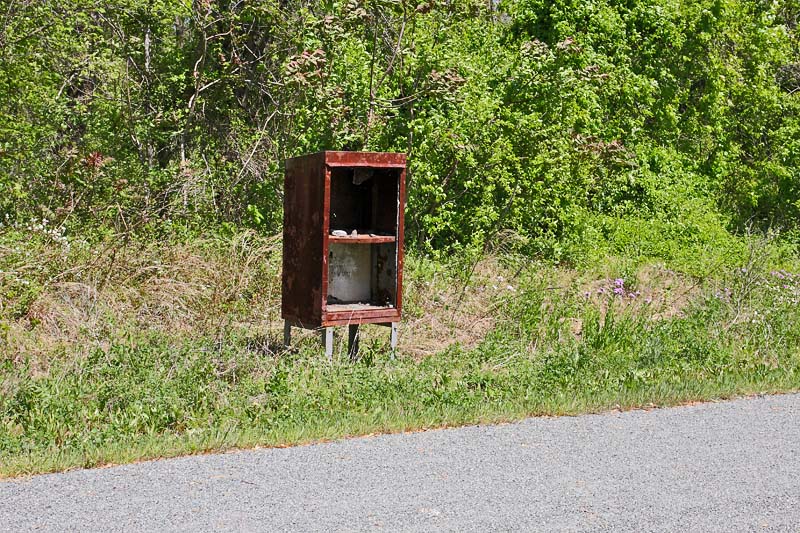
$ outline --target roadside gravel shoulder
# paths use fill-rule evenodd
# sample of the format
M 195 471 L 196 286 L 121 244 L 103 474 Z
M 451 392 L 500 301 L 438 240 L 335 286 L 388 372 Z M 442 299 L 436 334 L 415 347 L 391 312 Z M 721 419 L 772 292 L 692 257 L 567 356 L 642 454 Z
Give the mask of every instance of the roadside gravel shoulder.
M 791 394 L 653 410 L 553 418 L 533 418 L 517 423 L 360 438 L 309 446 L 188 457 L 0 482 L 0 531 L 183 531 L 192 530 L 278 531 L 356 531 L 378 529 L 409 531 L 561 530 L 580 531 L 797 531 L 800 523 L 800 395 Z

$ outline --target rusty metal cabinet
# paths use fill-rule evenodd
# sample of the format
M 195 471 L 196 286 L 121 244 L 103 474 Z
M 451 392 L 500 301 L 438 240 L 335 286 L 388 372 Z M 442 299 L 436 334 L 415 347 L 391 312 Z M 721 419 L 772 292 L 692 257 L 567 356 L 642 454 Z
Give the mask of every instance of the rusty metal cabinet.
M 367 323 L 392 325 L 392 349 L 396 343 L 396 327 L 401 317 L 406 155 L 397 153 L 327 151 L 288 159 L 285 168 L 282 293 L 282 316 L 285 321 L 285 343 L 289 344 L 291 327 L 323 328 L 327 354 L 332 354 L 332 326 L 350 325 L 351 354 L 357 351 L 357 325 Z

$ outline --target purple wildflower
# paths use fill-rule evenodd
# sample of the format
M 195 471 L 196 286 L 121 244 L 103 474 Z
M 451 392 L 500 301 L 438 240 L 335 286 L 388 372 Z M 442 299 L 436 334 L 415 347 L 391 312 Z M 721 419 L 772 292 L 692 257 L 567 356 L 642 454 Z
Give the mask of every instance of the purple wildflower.
M 614 280 L 614 283 L 616 287 L 623 287 L 624 285 L 624 279 L 620 278 L 618 278 Z
M 624 288 L 620 287 L 615 287 L 613 290 L 614 294 L 619 295 L 623 295 L 624 293 Z

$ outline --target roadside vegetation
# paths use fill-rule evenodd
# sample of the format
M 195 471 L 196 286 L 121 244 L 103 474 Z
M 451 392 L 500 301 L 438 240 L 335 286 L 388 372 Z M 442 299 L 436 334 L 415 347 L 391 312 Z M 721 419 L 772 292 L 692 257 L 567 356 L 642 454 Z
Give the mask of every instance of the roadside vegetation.
M 0 477 L 255 445 L 285 445 L 353 435 L 657 405 L 800 389 L 800 4 L 795 0 L 473 1 L 384 0 L 193 2 L 76 0 L 69 2 L 9 1 L 0 14 Z M 386 329 L 365 326 L 361 360 L 350 363 L 342 345 L 329 365 L 314 334 L 302 332 L 290 353 L 281 348 L 280 285 L 283 160 L 323 149 L 397 151 L 409 154 L 404 315 L 397 357 L 390 356 Z
M 0 244 L 0 262 L 4 275 L 0 372 L 0 474 L 7 476 L 239 447 L 287 445 L 354 435 L 511 420 L 530 415 L 552 415 L 666 405 L 749 394 L 800 389 L 800 271 L 796 258 L 776 241 L 760 237 L 730 241 L 731 247 L 712 255 L 707 266 L 670 264 L 641 257 L 606 257 L 578 268 L 532 261 L 522 256 L 496 254 L 445 260 L 413 255 L 408 259 L 406 314 L 395 359 L 390 355 L 386 328 L 365 326 L 360 361 L 351 363 L 339 338 L 334 363 L 328 365 L 317 336 L 307 331 L 289 353 L 280 344 L 280 241 L 248 233 L 145 244 L 112 239 L 91 247 L 72 242 L 68 248 L 47 238 L 5 238 Z

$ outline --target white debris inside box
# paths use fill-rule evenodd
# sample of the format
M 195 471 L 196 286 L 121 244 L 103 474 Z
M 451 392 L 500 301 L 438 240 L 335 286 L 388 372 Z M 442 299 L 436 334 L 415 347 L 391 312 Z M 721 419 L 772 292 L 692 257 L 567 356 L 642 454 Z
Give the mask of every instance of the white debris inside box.
M 328 290 L 328 303 L 340 303 L 369 302 L 371 297 L 372 260 L 370 246 L 353 246 L 342 244 L 331 243 L 329 251 Z
M 396 294 L 396 247 L 395 242 L 370 245 L 360 244 L 336 243 L 332 242 L 329 247 L 328 270 L 328 283 L 327 304 L 366 304 L 373 306 L 390 307 L 394 305 Z

